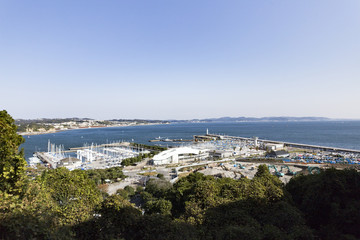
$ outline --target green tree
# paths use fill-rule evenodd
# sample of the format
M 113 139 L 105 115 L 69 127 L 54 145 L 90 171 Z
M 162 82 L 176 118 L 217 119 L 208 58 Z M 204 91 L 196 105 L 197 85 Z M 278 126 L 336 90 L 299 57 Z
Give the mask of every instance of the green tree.
M 135 190 L 132 186 L 128 185 L 129 186 L 125 186 L 124 190 L 127 191 L 129 196 L 133 196 L 135 194 Z
M 95 180 L 93 181 L 97 184 L 103 184 L 105 181 L 105 179 L 109 179 L 113 181 L 117 181 L 119 179 L 123 179 L 126 177 L 123 173 L 121 168 L 119 167 L 111 167 L 113 168 L 103 169 L 96 169 L 86 170 L 86 172 L 90 179 Z
M 0 112 L 0 191 L 12 193 L 19 193 L 23 186 L 23 181 L 25 176 L 25 172 L 26 162 L 23 156 L 23 150 L 19 150 L 20 145 L 25 142 L 24 138 L 16 133 L 17 127 L 13 118 L 4 110 Z
M 199 238 L 197 229 L 193 226 L 189 224 L 177 221 L 172 220 L 169 215 L 154 214 L 150 215 L 144 215 L 140 218 L 138 220 L 134 226 L 130 227 L 133 229 L 126 231 L 128 232 L 125 239 L 134 240 L 142 239 L 143 240 L 151 240 L 155 239 L 160 240 L 198 240 Z
M 89 178 L 85 171 L 77 170 L 70 171 L 65 168 L 56 168 L 58 169 L 49 170 L 44 172 L 39 180 L 43 187 L 47 189 L 53 199 L 59 208 L 58 213 L 58 220 L 60 225 L 71 224 L 75 224 L 87 220 L 93 216 L 95 208 L 102 200 L 102 195 L 94 182 Z
M 118 195 L 113 195 L 103 201 L 101 206 L 100 213 L 102 217 L 99 219 L 103 229 L 102 232 L 104 239 L 110 239 L 107 237 L 112 236 L 118 238 L 123 237 L 124 233 L 130 228 L 141 214 L 141 212 L 137 209 L 128 201 L 124 198 Z
M 157 173 L 157 177 L 160 179 L 165 180 L 165 178 L 163 174 L 159 173 L 158 175 Z
M 168 181 L 160 179 L 151 179 L 146 183 L 146 187 L 145 190 L 150 193 L 154 196 L 158 198 L 164 197 L 168 194 L 167 193 L 172 187 L 171 183 Z
M 129 197 L 129 193 L 124 189 L 118 189 L 116 192 L 117 195 L 119 195 L 125 199 L 128 199 Z
M 102 202 L 99 211 L 99 216 L 90 220 L 91 221 L 83 222 L 74 227 L 76 234 L 77 239 L 133 239 L 128 236 L 133 236 L 136 231 L 134 226 L 138 220 L 141 216 L 141 212 L 136 208 L 128 201 L 120 195 L 111 195 Z
M 173 206 L 172 211 L 172 212 L 175 217 L 179 217 L 181 215 L 185 212 L 185 203 L 190 200 L 190 196 L 195 193 L 194 192 L 194 187 L 196 182 L 208 180 L 212 181 L 214 178 L 211 176 L 205 176 L 204 174 L 198 173 L 196 172 L 191 174 L 184 178 L 182 178 L 174 184 L 172 189 L 169 192 L 169 198 L 171 201 Z
M 255 188 L 254 196 L 258 195 L 261 193 L 265 195 L 262 197 L 262 201 L 276 201 L 281 199 L 284 195 L 283 189 L 283 185 L 279 178 L 275 176 L 270 173 L 267 166 L 263 164 L 258 167 L 258 170 L 254 177 L 252 181 L 251 181 L 253 185 L 259 184 L 259 188 Z
M 26 191 L 23 192 L 21 197 L 4 193 L 0 194 L 0 239 L 69 239 L 71 236 L 71 227 L 58 225 L 57 214 L 60 208 L 52 198 L 50 193 L 36 181 L 30 181 L 27 186 Z
M 308 225 L 316 230 L 316 234 L 322 239 L 360 239 L 360 177 L 360 173 L 355 170 L 344 170 L 328 169 L 317 174 L 311 175 L 302 175 L 292 178 L 285 188 L 289 191 L 295 204 L 304 214 Z
M 169 200 L 161 199 L 158 199 L 154 200 L 150 200 L 146 202 L 144 206 L 145 212 L 147 214 L 157 214 L 170 215 L 171 213 L 172 204 Z

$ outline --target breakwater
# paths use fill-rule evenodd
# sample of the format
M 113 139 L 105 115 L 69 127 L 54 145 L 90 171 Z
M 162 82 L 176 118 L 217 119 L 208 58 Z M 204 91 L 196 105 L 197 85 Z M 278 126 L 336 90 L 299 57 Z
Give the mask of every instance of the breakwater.
M 360 150 L 342 148 L 334 147 L 323 146 L 307 144 L 278 141 L 262 139 L 257 138 L 257 141 L 263 143 L 284 144 L 285 147 L 290 147 L 314 150 L 333 152 L 350 153 L 356 154 L 360 154 Z M 254 138 L 250 138 L 234 136 L 225 135 L 213 134 L 207 134 L 205 135 L 196 135 L 195 134 L 194 139 L 202 139 L 200 140 L 212 138 L 215 139 L 230 139 L 239 140 L 250 141 L 254 141 Z

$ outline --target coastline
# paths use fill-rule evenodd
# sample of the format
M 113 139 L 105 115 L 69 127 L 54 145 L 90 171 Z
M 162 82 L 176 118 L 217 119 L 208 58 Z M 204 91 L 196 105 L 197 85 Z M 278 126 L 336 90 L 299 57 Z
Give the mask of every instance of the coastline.
M 83 129 L 89 129 L 100 128 L 119 127 L 139 126 L 149 125 L 150 126 L 158 125 L 170 124 L 172 123 L 170 123 L 141 123 L 137 124 L 133 124 L 121 125 L 116 125 L 98 126 L 82 127 L 66 129 L 56 130 L 52 130 L 41 132 L 19 132 L 16 134 L 22 135 L 20 136 L 25 136 L 42 135 L 56 133 L 67 131 Z

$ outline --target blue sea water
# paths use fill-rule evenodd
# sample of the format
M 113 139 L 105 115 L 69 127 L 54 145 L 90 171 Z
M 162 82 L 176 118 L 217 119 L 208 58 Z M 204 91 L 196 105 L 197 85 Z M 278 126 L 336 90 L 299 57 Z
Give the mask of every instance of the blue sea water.
M 48 140 L 57 145 L 63 144 L 65 149 L 82 146 L 86 143 L 90 144 L 95 143 L 99 144 L 121 140 L 128 141 L 133 141 L 137 143 L 150 144 L 160 144 L 157 142 L 153 143 L 147 142 L 160 136 L 165 138 L 176 139 L 192 139 L 194 135 L 206 133 L 206 129 L 209 129 L 209 133 L 246 137 L 252 137 L 256 136 L 263 139 L 309 144 L 325 146 L 360 150 L 360 121 L 322 121 L 320 122 L 233 122 L 211 123 L 183 123 L 160 125 L 152 125 L 121 127 L 96 128 L 72 130 L 49 134 L 25 136 L 26 141 L 22 146 L 25 151 L 25 158 L 28 159 L 36 151 L 47 151 Z M 170 143 L 159 143 L 165 146 Z

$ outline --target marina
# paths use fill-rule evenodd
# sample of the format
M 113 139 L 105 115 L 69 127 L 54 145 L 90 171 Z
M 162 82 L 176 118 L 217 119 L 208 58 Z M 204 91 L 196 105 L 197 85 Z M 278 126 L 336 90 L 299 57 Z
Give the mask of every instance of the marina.
M 121 166 L 122 160 L 139 156 L 141 154 L 149 153 L 149 151 L 141 148 L 131 146 L 129 142 L 125 142 L 121 141 L 98 145 L 96 144 L 86 145 L 82 147 L 72 148 L 69 150 L 64 150 L 63 145 L 57 146 L 48 142 L 48 152 L 35 152 L 33 158 L 31 158 L 31 166 L 35 163 L 43 163 L 50 168 L 65 167 L 70 170 L 79 169 L 87 170 L 88 169 L 100 169 L 104 168 L 117 167 Z

